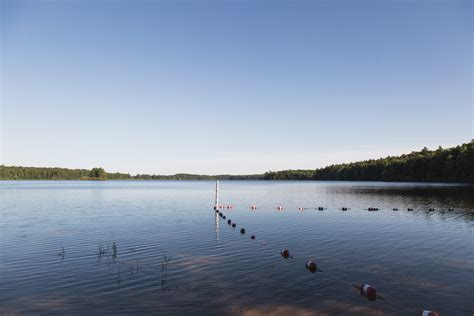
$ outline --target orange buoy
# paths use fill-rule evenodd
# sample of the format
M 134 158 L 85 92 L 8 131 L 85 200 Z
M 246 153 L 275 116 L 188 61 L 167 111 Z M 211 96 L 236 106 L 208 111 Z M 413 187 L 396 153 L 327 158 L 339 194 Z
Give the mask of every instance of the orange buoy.
M 317 264 L 314 262 L 310 260 L 306 261 L 305 265 L 308 270 L 313 273 L 315 273 L 317 270 Z
M 360 286 L 354 285 L 354 286 L 359 292 L 361 296 L 365 297 L 370 301 L 374 301 L 378 298 L 383 299 L 381 296 L 377 296 L 377 292 L 375 288 L 368 284 L 363 284 Z
M 427 310 L 421 310 L 416 314 L 419 316 L 438 316 L 440 315 L 436 312 L 434 312 Z
M 290 258 L 290 254 L 288 250 L 287 249 L 283 249 L 280 251 L 280 255 L 281 254 L 283 258 L 287 259 Z

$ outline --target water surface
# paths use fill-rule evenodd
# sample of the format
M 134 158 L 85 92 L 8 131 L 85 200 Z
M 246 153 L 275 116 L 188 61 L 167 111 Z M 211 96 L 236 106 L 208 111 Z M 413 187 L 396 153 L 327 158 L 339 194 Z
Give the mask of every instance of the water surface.
M 238 223 L 235 229 L 213 212 L 214 183 L 203 181 L 114 181 L 103 182 L 71 181 L 0 181 L 0 313 L 37 314 L 145 314 L 258 315 L 268 313 L 287 315 L 411 315 L 421 308 L 435 310 L 444 315 L 472 315 L 474 253 L 473 248 L 474 188 L 461 185 L 352 182 L 313 182 L 221 181 L 221 203 L 235 205 L 232 210 L 223 210 L 224 215 Z M 370 302 L 359 295 L 351 284 L 372 284 L 385 299 Z M 313 274 L 305 269 L 305 260 L 315 260 L 322 271 Z M 283 247 L 289 249 L 294 258 L 286 260 L 278 254 Z M 379 212 L 368 212 L 367 207 L 379 207 Z M 245 227 L 246 235 L 239 234 L 240 227 Z M 283 205 L 283 211 L 276 211 L 276 205 Z M 250 210 L 252 203 L 258 206 L 257 210 Z M 324 211 L 314 210 L 323 205 Z

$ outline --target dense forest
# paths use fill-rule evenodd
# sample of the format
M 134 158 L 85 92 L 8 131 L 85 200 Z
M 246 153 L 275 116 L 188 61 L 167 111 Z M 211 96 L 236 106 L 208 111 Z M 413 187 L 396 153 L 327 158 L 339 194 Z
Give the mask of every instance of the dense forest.
M 425 148 L 420 151 L 403 155 L 351 163 L 331 165 L 320 169 L 304 170 L 288 170 L 250 175 L 215 175 L 217 176 L 189 174 L 184 173 L 172 175 L 153 175 L 141 174 L 133 175 L 122 173 L 107 173 L 103 168 L 83 169 L 49 168 L 10 166 L 0 165 L 0 179 L 5 180 L 133 180 L 213 180 L 217 179 L 228 180 L 347 180 L 374 181 L 413 181 L 436 182 L 467 182 L 474 183 L 474 143 L 467 143 L 456 147 L 447 149 L 429 150 Z
M 221 175 L 215 176 L 191 174 L 182 173 L 173 175 L 153 175 L 141 174 L 133 175 L 122 173 L 108 173 L 102 168 L 93 168 L 92 170 L 84 169 L 51 168 L 41 167 L 32 167 L 8 166 L 0 165 L 0 180 L 213 180 L 217 179 L 232 180 L 263 179 L 263 175 Z
M 467 143 L 447 150 L 440 147 L 436 150 L 429 150 L 425 147 L 423 150 L 403 155 L 351 163 L 331 165 L 324 168 L 313 170 L 289 170 L 273 172 L 268 172 L 264 174 L 264 179 L 269 180 L 351 180 L 374 181 L 410 181 L 433 182 L 467 182 L 474 183 L 474 143 Z

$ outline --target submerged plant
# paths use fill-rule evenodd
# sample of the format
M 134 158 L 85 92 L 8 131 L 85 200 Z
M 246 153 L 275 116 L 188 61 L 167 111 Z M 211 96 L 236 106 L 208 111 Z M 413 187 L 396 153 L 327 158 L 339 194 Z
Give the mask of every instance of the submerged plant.
M 112 256 L 114 259 L 117 255 L 117 247 L 115 242 L 114 241 L 111 248 L 112 250 Z
M 168 257 L 165 255 L 163 256 L 162 265 L 162 272 L 166 271 L 167 270 L 167 266 L 168 262 L 170 262 L 172 258 L 173 257 Z
M 65 256 L 65 250 L 62 244 L 61 247 L 61 251 L 59 251 L 57 255 L 61 257 L 62 259 L 63 260 Z

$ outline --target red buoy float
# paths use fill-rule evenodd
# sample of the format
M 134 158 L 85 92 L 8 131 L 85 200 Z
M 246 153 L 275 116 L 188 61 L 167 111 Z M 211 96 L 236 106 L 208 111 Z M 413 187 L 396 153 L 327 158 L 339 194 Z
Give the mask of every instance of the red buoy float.
M 384 299 L 382 297 L 377 295 L 377 292 L 375 288 L 368 284 L 363 284 L 360 286 L 354 285 L 354 286 L 359 292 L 361 296 L 365 297 L 370 301 L 375 301 L 377 298 L 382 299 Z
M 314 262 L 310 260 L 308 260 L 305 265 L 308 270 L 313 273 L 315 273 L 317 270 L 317 264 Z
M 289 250 L 285 249 L 282 249 L 280 253 L 281 254 L 283 258 L 287 259 L 291 257 L 290 256 Z
M 437 312 L 433 312 L 428 310 L 422 310 L 417 313 L 418 316 L 439 316 L 439 314 Z

